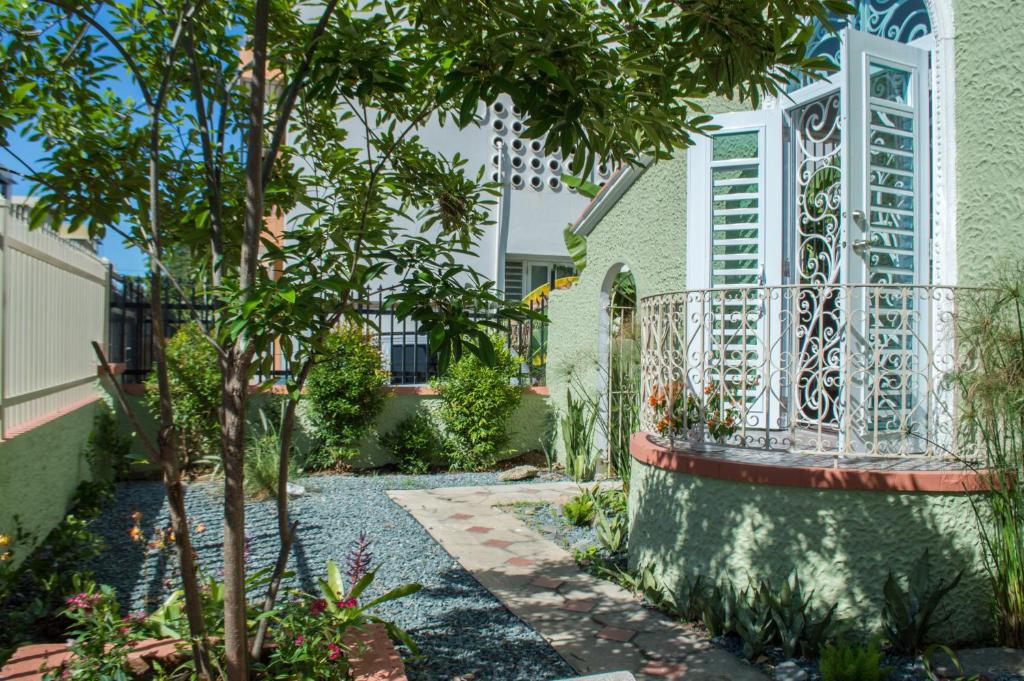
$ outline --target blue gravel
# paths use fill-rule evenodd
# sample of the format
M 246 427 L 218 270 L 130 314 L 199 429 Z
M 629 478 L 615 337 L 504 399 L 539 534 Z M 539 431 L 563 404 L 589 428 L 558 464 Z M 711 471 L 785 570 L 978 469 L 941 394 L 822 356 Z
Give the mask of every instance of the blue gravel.
M 505 510 L 510 510 L 520 519 L 543 536 L 570 552 L 575 549 L 584 550 L 589 547 L 598 545 L 596 530 L 592 525 L 578 526 L 571 523 L 567 520 L 559 507 L 543 502 L 535 503 L 521 503 L 508 506 Z
M 387 490 L 497 484 L 495 472 L 420 476 L 385 475 L 312 477 L 297 481 L 306 487 L 306 495 L 291 501 L 292 517 L 301 521 L 289 568 L 297 573 L 288 585 L 313 592 L 329 558 L 341 562 L 351 541 L 363 530 L 373 539 L 374 564 L 382 566 L 369 597 L 408 582 L 421 582 L 424 590 L 410 597 L 384 604 L 377 612 L 405 629 L 421 647 L 422 656 L 407 663 L 411 680 L 446 679 L 540 680 L 570 677 L 573 671 L 538 634 L 515 617 L 430 537 L 418 522 L 385 495 Z M 131 610 L 154 609 L 178 583 L 166 552 L 146 551 L 143 543 L 134 543 L 129 536 L 134 511 L 140 512 L 146 537 L 168 523 L 162 485 L 154 482 L 121 483 L 116 498 L 93 526 L 105 540 L 108 549 L 93 567 L 98 581 L 115 586 L 122 603 L 131 603 Z M 194 528 L 204 525 L 206 530 L 194 537 L 197 554 L 207 574 L 221 573 L 222 492 L 219 483 L 198 483 L 190 486 L 186 504 Z M 277 551 L 276 516 L 273 501 L 247 504 L 247 527 L 250 549 L 250 570 L 273 565 Z

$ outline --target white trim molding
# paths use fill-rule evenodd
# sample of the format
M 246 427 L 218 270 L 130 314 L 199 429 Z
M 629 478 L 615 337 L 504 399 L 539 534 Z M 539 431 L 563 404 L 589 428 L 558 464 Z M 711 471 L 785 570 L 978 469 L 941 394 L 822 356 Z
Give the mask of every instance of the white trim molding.
M 587 236 L 592 232 L 604 217 L 634 183 L 650 166 L 653 159 L 648 156 L 644 156 L 637 163 L 620 166 L 607 183 L 588 205 L 574 224 L 572 231 L 582 236 Z

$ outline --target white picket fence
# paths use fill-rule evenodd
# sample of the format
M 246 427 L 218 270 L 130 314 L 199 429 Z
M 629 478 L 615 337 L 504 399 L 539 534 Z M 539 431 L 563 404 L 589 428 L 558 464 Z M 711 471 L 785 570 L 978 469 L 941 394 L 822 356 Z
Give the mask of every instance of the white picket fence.
M 29 231 L 27 206 L 13 205 L 0 197 L 0 439 L 11 436 L 36 421 L 85 401 L 95 394 L 96 361 L 91 342 L 95 340 L 106 346 L 108 330 L 108 268 L 104 261 L 80 246 L 58 236 L 46 227 Z

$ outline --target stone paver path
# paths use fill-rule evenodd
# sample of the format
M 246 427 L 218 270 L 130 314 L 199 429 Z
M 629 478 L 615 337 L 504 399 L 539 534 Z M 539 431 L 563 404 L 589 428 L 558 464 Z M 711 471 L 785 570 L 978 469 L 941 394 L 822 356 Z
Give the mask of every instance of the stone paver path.
M 565 550 L 533 531 L 512 514 L 494 506 L 520 502 L 563 503 L 579 491 L 574 483 L 538 483 L 534 484 L 390 491 L 388 495 L 415 517 L 434 538 L 482 584 L 522 620 L 541 634 L 568 663 L 582 674 L 627 670 L 633 672 L 638 680 L 681 679 L 687 681 L 764 681 L 765 675 L 706 641 L 691 629 L 651 609 L 645 608 L 631 593 L 614 584 L 582 572 Z

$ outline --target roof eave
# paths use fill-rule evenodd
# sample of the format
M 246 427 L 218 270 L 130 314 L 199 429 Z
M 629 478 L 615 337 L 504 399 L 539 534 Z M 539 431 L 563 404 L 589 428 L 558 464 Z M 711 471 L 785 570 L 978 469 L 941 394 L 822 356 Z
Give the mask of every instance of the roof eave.
M 620 166 L 583 211 L 572 227 L 572 232 L 582 236 L 587 236 L 592 232 L 604 217 L 641 175 L 645 172 L 652 162 L 653 157 L 643 156 L 635 163 Z

